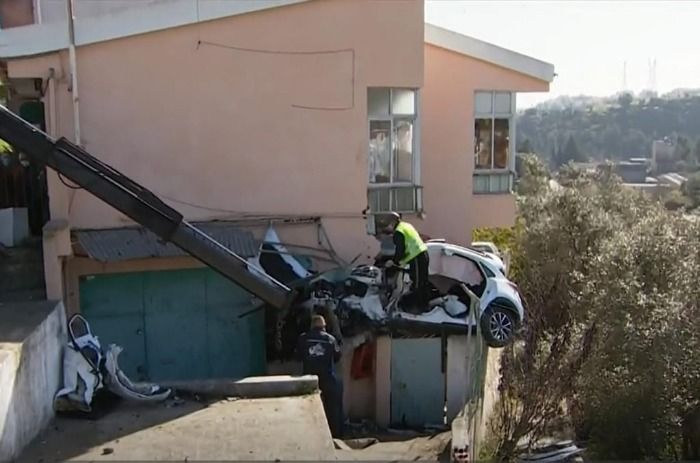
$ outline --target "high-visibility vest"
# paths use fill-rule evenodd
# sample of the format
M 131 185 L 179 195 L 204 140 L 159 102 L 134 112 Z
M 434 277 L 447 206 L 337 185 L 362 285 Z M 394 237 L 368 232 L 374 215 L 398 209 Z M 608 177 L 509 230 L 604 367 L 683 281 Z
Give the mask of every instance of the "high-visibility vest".
M 428 249 L 415 228 L 409 223 L 400 221 L 395 230 L 404 236 L 405 248 L 404 257 L 400 260 L 399 265 L 404 266 L 420 254 Z

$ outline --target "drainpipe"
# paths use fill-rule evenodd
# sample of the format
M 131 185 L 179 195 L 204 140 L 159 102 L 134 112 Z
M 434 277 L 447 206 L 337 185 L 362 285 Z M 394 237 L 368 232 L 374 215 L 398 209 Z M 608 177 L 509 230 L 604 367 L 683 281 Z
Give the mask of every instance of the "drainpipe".
M 41 8 L 41 0 L 34 0 L 34 23 L 37 24 L 41 24 L 42 20 L 41 15 L 42 15 Z
M 75 37 L 74 26 L 74 15 L 73 0 L 66 0 L 67 4 L 69 37 L 69 64 L 71 75 L 71 87 L 73 107 L 74 129 L 74 140 L 77 145 L 81 146 L 81 136 L 79 110 L 79 102 L 78 83 L 76 57 Z
M 57 122 L 56 93 L 56 83 L 55 85 L 56 72 L 54 68 L 50 68 L 49 72 L 48 85 L 48 90 L 49 96 L 48 100 L 49 106 L 49 121 L 48 132 L 52 137 L 56 138 L 58 137 Z

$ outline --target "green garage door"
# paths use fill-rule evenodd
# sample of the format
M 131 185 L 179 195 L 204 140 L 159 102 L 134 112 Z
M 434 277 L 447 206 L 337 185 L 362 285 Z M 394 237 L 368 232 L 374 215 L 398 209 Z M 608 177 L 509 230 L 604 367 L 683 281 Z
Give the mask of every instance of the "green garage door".
M 95 275 L 81 278 L 80 287 L 81 312 L 89 322 L 92 330 L 104 347 L 113 342 L 125 348 L 120 357 L 120 366 L 132 379 L 157 381 L 178 379 L 231 378 L 265 374 L 264 311 L 258 311 L 239 317 L 251 310 L 249 294 L 210 269 L 189 269 L 183 270 Z

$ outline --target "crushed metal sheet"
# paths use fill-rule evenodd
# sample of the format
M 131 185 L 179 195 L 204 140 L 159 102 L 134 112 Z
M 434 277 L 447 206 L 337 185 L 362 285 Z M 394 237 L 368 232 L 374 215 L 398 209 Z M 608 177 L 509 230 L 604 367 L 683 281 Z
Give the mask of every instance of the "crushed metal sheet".
M 188 255 L 173 244 L 164 242 L 153 233 L 141 227 L 126 227 L 122 228 L 91 230 L 77 230 L 72 233 L 82 248 L 91 258 L 101 262 L 113 262 L 156 257 L 174 257 Z M 258 244 L 251 232 L 225 222 L 207 222 L 195 224 L 201 230 L 232 251 L 241 256 L 247 258 L 257 256 Z

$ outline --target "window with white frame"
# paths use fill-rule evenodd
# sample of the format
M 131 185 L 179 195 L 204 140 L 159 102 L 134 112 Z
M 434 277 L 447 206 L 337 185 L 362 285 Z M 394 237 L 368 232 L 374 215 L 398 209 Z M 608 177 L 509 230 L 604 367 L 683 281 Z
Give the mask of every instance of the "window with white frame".
M 370 212 L 416 212 L 421 210 L 421 190 L 419 185 L 420 163 L 417 132 L 418 124 L 418 104 L 416 89 L 390 88 L 368 88 L 369 170 L 368 199 Z
M 475 95 L 474 114 L 474 150 L 475 158 L 473 188 L 473 193 L 509 193 L 512 189 L 512 176 L 514 156 L 514 122 L 515 94 L 511 92 L 493 91 L 477 91 Z

